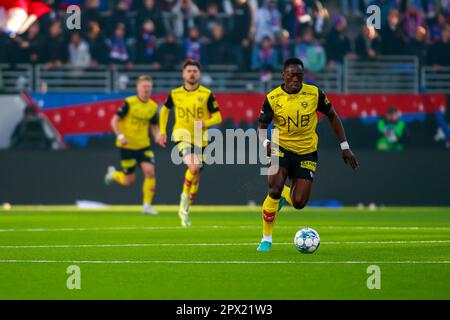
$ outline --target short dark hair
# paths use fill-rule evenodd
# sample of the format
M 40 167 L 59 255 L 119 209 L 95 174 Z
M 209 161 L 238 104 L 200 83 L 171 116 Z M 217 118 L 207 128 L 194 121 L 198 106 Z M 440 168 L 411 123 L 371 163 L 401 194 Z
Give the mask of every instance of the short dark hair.
M 186 67 L 191 66 L 196 66 L 200 71 L 201 67 L 201 66 L 199 62 L 195 60 L 189 59 L 185 61 L 183 65 L 183 71 Z
M 290 58 L 285 61 L 283 66 L 283 70 L 287 68 L 288 66 L 293 65 L 301 65 L 302 69 L 304 69 L 304 65 L 302 61 L 300 59 L 296 58 Z

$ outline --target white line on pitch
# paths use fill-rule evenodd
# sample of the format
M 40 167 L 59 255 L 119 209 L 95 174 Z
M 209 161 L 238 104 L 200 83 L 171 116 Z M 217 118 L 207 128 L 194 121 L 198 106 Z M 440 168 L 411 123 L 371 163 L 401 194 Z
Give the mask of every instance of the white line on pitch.
M 135 244 L 77 244 L 33 245 L 0 245 L 0 249 L 16 249 L 39 248 L 103 248 L 126 247 L 167 247 L 205 246 L 255 246 L 259 243 L 137 243 Z M 358 244 L 423 244 L 446 243 L 450 243 L 450 240 L 415 240 L 411 241 L 405 240 L 403 241 L 345 241 L 323 242 L 320 244 L 327 245 L 335 245 Z M 281 242 L 279 243 L 274 243 L 274 245 L 294 245 L 290 242 Z
M 173 226 L 163 226 L 159 227 L 88 227 L 54 228 L 29 228 L 7 229 L 0 229 L 0 233 L 3 232 L 59 232 L 82 231 L 116 231 L 139 230 L 177 230 L 184 229 L 183 227 Z M 316 227 L 317 230 L 324 229 L 338 229 L 361 230 L 437 230 L 450 231 L 450 227 L 423 227 L 411 226 L 407 227 L 387 226 L 335 226 L 319 226 Z M 198 229 L 228 229 L 232 228 L 245 229 L 260 229 L 260 226 L 225 226 L 212 225 L 208 226 L 194 226 L 189 228 Z M 277 229 L 293 229 L 297 226 L 277 226 Z
M 234 261 L 195 261 L 173 260 L 16 260 L 13 259 L 9 260 L 0 260 L 0 263 L 39 263 L 46 264 L 59 263 L 82 264 L 450 264 L 450 261 L 439 260 L 433 261 L 358 261 L 238 261 L 240 260 Z

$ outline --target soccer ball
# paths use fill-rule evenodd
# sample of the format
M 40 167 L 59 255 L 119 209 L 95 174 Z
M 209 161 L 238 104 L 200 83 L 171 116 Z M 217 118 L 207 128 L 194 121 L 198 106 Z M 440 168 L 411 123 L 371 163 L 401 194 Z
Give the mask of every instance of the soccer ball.
M 311 253 L 315 252 L 318 248 L 320 244 L 320 238 L 318 233 L 314 229 L 308 228 L 303 228 L 298 231 L 295 235 L 294 240 L 294 244 L 297 250 L 302 253 Z

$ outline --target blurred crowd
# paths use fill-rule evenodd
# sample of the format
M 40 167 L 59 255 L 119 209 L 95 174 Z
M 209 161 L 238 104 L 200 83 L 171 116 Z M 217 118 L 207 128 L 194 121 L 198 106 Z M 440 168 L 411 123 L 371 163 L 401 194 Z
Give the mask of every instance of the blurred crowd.
M 373 59 L 380 55 L 418 55 L 421 65 L 432 65 L 437 68 L 450 65 L 450 0 L 247 0 L 56 0 L 50 1 L 53 10 L 31 26 L 26 34 L 12 39 L 0 33 L 0 62 L 31 63 L 42 63 L 52 67 L 67 64 L 78 67 L 95 67 L 99 65 L 123 65 L 131 67 L 135 64 L 150 65 L 157 69 L 168 70 L 176 68 L 186 58 L 195 59 L 206 65 L 235 65 L 239 70 L 268 72 L 280 68 L 283 60 L 294 55 L 302 59 L 310 72 L 319 72 L 326 68 L 339 67 L 346 56 L 356 56 L 367 59 Z M 81 30 L 70 30 L 66 27 L 67 7 L 73 4 L 81 6 Z M 379 5 L 381 16 L 381 29 L 367 26 L 365 22 L 367 5 Z M 358 31 L 349 36 L 349 27 Z

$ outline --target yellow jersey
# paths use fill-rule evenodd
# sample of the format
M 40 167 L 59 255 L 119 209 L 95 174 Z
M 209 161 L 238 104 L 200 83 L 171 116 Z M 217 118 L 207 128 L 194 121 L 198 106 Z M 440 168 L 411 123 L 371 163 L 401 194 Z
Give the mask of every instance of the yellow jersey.
M 194 137 L 195 121 L 205 121 L 209 119 L 214 112 L 219 112 L 219 107 L 211 90 L 203 86 L 199 86 L 196 90 L 189 91 L 183 86 L 173 89 L 170 93 L 165 104 L 168 109 L 174 109 L 175 120 L 172 135 L 174 141 L 177 142 L 183 141 L 198 146 L 205 147 L 208 143 L 207 128 L 203 128 L 201 131 L 201 137 Z
M 266 97 L 260 114 L 259 121 L 267 124 L 273 121 L 275 129 L 278 129 L 278 144 L 283 148 L 294 153 L 301 155 L 310 153 L 317 151 L 318 143 L 318 137 L 316 133 L 316 129 L 318 120 L 316 110 L 326 114 L 330 111 L 331 105 L 325 94 L 316 86 L 303 83 L 301 89 L 298 93 L 292 94 L 285 92 L 282 85 L 271 91 Z
M 150 145 L 149 128 L 150 124 L 157 125 L 158 123 L 158 115 L 157 117 L 158 105 L 154 100 L 150 99 L 145 102 L 141 100 L 136 96 L 132 96 L 125 99 L 124 103 L 117 112 L 119 118 L 119 130 L 124 135 L 128 142 L 128 145 L 122 145 L 118 139 L 116 139 L 116 146 L 124 149 L 137 150 L 146 148 Z

